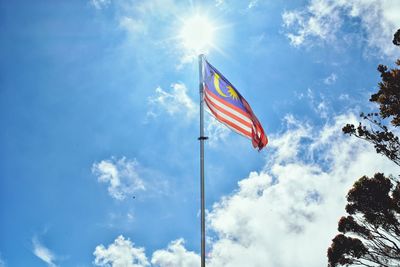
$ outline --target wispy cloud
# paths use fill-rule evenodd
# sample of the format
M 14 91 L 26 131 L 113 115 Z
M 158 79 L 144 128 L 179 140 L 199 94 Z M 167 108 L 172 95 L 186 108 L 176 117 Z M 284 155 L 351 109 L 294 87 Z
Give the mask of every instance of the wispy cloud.
M 120 200 L 124 200 L 128 195 L 141 190 L 145 190 L 145 186 L 143 181 L 138 172 L 139 163 L 135 160 L 131 160 L 124 157 L 118 159 L 114 157 L 110 159 L 101 161 L 92 165 L 92 173 L 97 176 L 99 182 L 104 183 L 108 183 L 108 191 L 109 195 L 115 199 Z
M 53 252 L 49 250 L 49 249 L 39 242 L 38 238 L 35 235 L 32 240 L 33 249 L 33 253 L 39 258 L 46 263 L 51 267 L 55 267 L 57 266 L 55 263 L 56 257 Z
M 339 29 L 342 23 L 339 11 L 335 5 L 330 2 L 322 0 L 314 0 L 305 8 L 300 10 L 286 11 L 281 15 L 286 28 L 290 29 L 290 32 L 286 34 L 293 46 L 299 46 L 305 43 L 310 38 L 317 38 L 328 41 L 329 40 L 333 41 L 335 32 Z
M 215 4 L 217 7 L 223 5 L 225 1 L 223 0 L 215 0 Z
M 350 99 L 350 96 L 347 94 L 340 94 L 338 98 L 339 100 L 346 101 Z
M 134 210 L 132 209 L 127 209 L 129 210 L 119 211 L 115 211 L 109 212 L 107 215 L 107 219 L 103 222 L 98 224 L 103 228 L 116 230 L 123 231 L 128 231 L 132 229 L 136 220 L 136 215 Z
M 107 7 L 111 2 L 111 0 L 90 0 L 91 5 L 95 7 L 97 9 L 101 9 Z
M 215 0 L 215 6 L 221 9 L 228 10 L 234 10 L 247 11 L 251 9 L 255 8 L 263 1 L 255 0 L 249 0 L 245 1 L 241 0 L 242 1 L 234 0 Z
M 220 142 L 226 140 L 226 139 L 229 135 L 231 132 L 231 130 L 227 128 L 227 127 L 216 120 L 213 116 L 210 115 L 206 117 L 205 125 L 206 124 L 207 125 L 205 131 L 207 137 L 209 137 L 207 144 L 213 147 L 217 146 Z
M 342 34 L 340 31 L 346 19 L 357 18 L 361 20 L 360 26 L 365 30 L 367 47 L 373 52 L 378 51 L 379 55 L 390 56 L 400 55 L 391 42 L 394 33 L 400 25 L 400 16 L 396 15 L 400 13 L 400 2 L 388 0 L 356 1 L 358 0 L 342 1 L 316 0 L 311 0 L 307 6 L 303 8 L 283 12 L 282 17 L 284 26 L 287 30 L 286 35 L 293 46 L 312 45 L 319 40 L 329 43 L 337 44 L 337 35 Z
M 141 20 L 132 18 L 133 17 L 122 16 L 119 21 L 119 25 L 121 28 L 134 35 L 139 34 L 145 34 L 147 31 L 147 27 L 145 23 Z
M 258 3 L 258 0 L 251 0 L 248 5 L 248 9 L 250 9 L 256 7 Z
M 189 11 L 187 5 L 175 0 L 148 0 L 146 1 L 115 1 L 115 9 L 117 10 L 115 18 L 119 23 L 118 30 L 123 30 L 126 34 L 126 41 L 129 46 L 134 47 L 138 50 L 143 49 L 147 50 L 151 48 L 158 53 L 164 53 L 165 57 L 172 56 L 178 59 L 176 66 L 178 69 L 189 63 L 193 62 L 198 56 L 189 55 L 186 50 L 182 48 L 182 41 L 179 37 L 181 24 L 185 13 L 189 16 L 193 15 L 196 11 L 193 5 L 189 5 Z
M 299 100 L 303 99 L 307 100 L 309 105 L 315 114 L 316 114 L 323 119 L 324 119 L 328 118 L 328 114 L 332 112 L 332 109 L 330 103 L 325 97 L 322 93 L 316 96 L 313 90 L 309 88 L 308 88 L 306 93 L 302 93 L 297 96 Z
M 194 117 L 197 113 L 198 107 L 192 99 L 187 95 L 188 90 L 185 84 L 181 83 L 172 83 L 170 91 L 167 91 L 158 86 L 155 91 L 155 95 L 149 98 L 148 100 L 150 107 L 150 111 L 148 112 L 148 116 L 156 116 L 160 115 L 164 110 L 167 114 L 172 115 L 180 114 L 189 119 Z
M 6 264 L 1 255 L 1 252 L 0 254 L 0 267 L 6 267 Z
M 155 91 L 155 95 L 148 99 L 149 107 L 150 108 L 147 113 L 147 118 L 156 118 L 162 114 L 165 113 L 171 116 L 175 116 L 179 115 L 178 119 L 184 118 L 188 119 L 192 119 L 198 114 L 199 106 L 187 93 L 187 87 L 182 83 L 175 83 L 171 85 L 171 91 L 167 91 L 158 86 Z M 211 115 L 207 114 L 205 117 L 205 133 L 209 138 L 207 144 L 214 148 L 218 143 L 225 140 L 229 135 L 231 131 L 225 126 L 219 122 Z M 205 107 L 205 111 L 209 111 L 206 106 Z
M 187 93 L 187 87 L 182 83 L 175 83 L 171 85 L 172 90 L 168 91 L 163 90 L 161 87 L 156 88 L 155 95 L 149 98 L 149 103 L 150 109 L 147 113 L 147 117 L 158 117 L 164 112 L 172 116 L 179 115 L 179 119 L 183 117 L 189 119 L 193 119 L 198 114 L 199 106 Z M 211 115 L 205 116 L 206 134 L 209 138 L 208 144 L 214 148 L 220 141 L 224 141 L 229 135 L 231 131 L 219 122 Z M 204 110 L 208 111 L 207 106 Z
M 332 73 L 322 81 L 327 85 L 331 85 L 335 83 L 337 79 L 337 75 L 334 73 Z
M 268 47 L 267 49 L 268 43 L 268 37 L 267 33 L 263 32 L 262 33 L 250 36 L 248 40 L 249 41 L 248 45 L 246 49 L 248 53 L 253 54 L 251 55 L 259 56 L 263 55 L 268 52 Z

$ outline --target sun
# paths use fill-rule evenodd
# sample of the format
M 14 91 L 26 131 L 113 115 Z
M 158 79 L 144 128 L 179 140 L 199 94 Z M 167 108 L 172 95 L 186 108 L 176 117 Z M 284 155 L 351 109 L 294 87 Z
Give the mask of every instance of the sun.
M 214 33 L 216 29 L 212 23 L 207 17 L 199 15 L 195 15 L 183 20 L 183 25 L 180 32 L 179 36 L 182 42 L 183 47 L 188 51 L 196 54 L 205 53 L 213 46 L 214 37 Z

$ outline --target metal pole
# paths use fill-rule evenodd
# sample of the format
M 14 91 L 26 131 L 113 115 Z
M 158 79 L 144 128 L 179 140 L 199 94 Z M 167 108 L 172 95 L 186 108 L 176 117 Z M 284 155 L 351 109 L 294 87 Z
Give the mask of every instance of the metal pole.
M 208 138 L 204 136 L 204 106 L 203 96 L 204 92 L 203 85 L 203 54 L 199 54 L 199 82 L 200 104 L 200 137 L 198 138 L 200 142 L 200 172 L 201 204 L 201 267 L 205 267 L 205 203 L 204 180 L 204 141 Z

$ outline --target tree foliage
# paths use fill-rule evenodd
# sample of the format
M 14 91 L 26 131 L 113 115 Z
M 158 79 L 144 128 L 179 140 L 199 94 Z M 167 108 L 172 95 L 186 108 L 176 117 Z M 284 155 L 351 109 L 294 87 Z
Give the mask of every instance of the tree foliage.
M 394 35 L 393 44 L 399 46 L 400 46 L 400 29 L 398 29 L 396 33 Z
M 347 195 L 347 199 L 348 203 L 346 209 L 349 215 L 341 218 L 338 225 L 338 229 L 341 233 L 334 238 L 331 246 L 328 250 L 328 256 L 329 266 L 348 265 L 379 266 L 400 266 L 400 183 L 393 181 L 391 177 L 386 177 L 381 173 L 377 173 L 371 178 L 364 176 L 357 181 Z
M 364 176 L 354 183 L 347 196 L 346 211 L 348 215 L 341 218 L 337 226 L 340 233 L 332 240 L 332 244 L 328 249 L 328 266 L 346 266 L 350 265 L 361 266 L 382 266 L 387 267 L 400 266 L 400 183 L 391 176 L 386 176 L 382 173 L 376 173 L 372 178 Z M 380 72 L 382 81 L 378 84 L 379 91 L 371 96 L 370 101 L 379 104 L 379 113 L 360 114 L 363 119 L 368 122 L 368 126 L 361 123 L 357 126 L 348 123 L 343 129 L 344 133 L 364 140 L 373 144 L 377 153 L 384 155 L 393 162 L 400 166 L 400 144 L 399 137 L 383 121 L 389 118 L 391 127 L 395 129 L 400 126 L 400 72 L 398 68 L 390 69 L 386 66 L 379 64 L 378 71 Z M 393 41 L 394 45 L 400 45 L 400 29 L 395 33 Z M 400 67 L 400 59 L 395 63 Z

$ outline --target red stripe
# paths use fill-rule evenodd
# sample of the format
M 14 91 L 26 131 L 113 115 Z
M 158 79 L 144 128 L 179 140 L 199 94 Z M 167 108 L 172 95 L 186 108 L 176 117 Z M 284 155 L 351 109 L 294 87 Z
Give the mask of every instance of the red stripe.
M 226 101 L 212 92 L 212 91 L 208 89 L 207 85 L 205 85 L 205 90 L 207 94 L 209 94 L 213 97 L 219 100 L 220 100 L 220 102 L 226 105 L 240 113 L 245 116 L 251 119 L 251 115 L 241 109 L 232 104 L 227 101 Z
M 224 109 L 215 104 L 214 104 L 213 100 L 211 100 L 205 93 L 205 100 L 210 104 L 216 109 L 230 117 L 231 117 L 237 121 L 250 128 L 252 128 L 253 124 L 252 124 L 247 121 L 246 121 L 239 117 Z
M 224 123 L 228 126 L 232 128 L 236 131 L 245 136 L 251 139 L 252 139 L 252 135 L 251 133 L 246 131 L 240 127 L 233 123 L 220 116 L 213 110 L 213 106 L 211 106 L 206 100 L 206 103 L 213 115 L 220 121 Z

